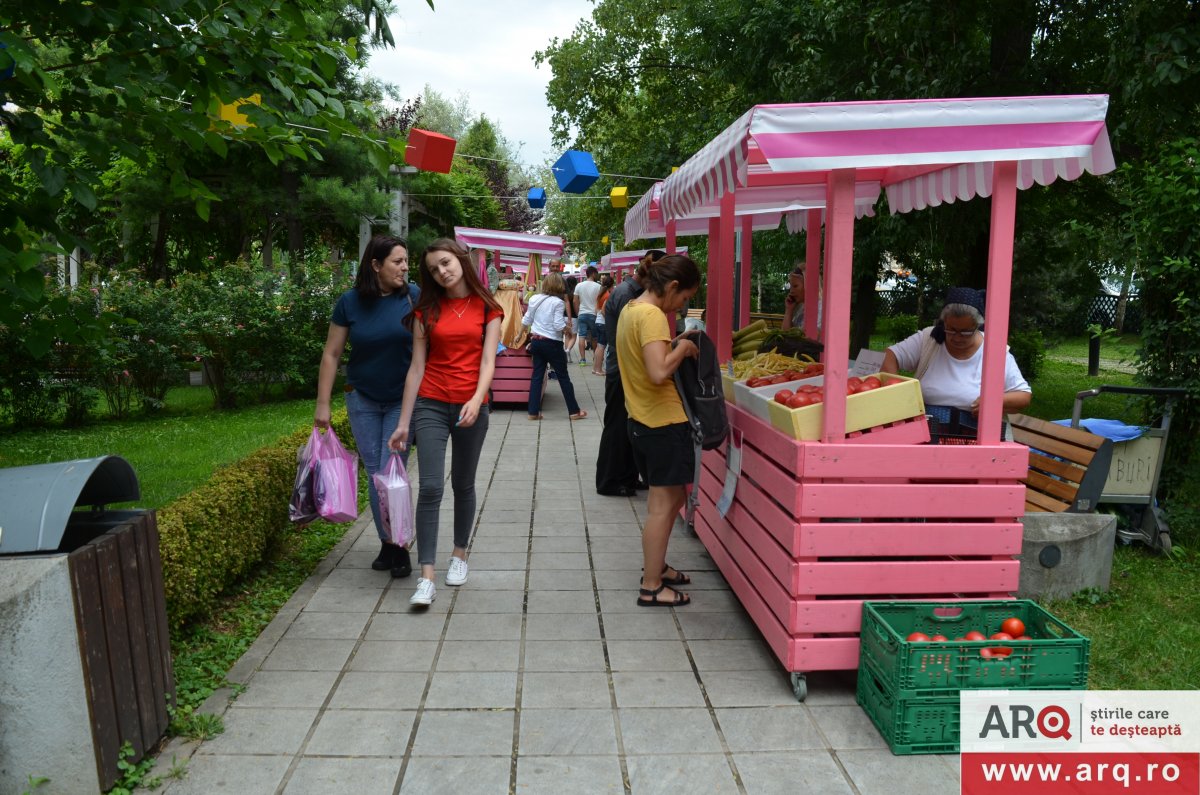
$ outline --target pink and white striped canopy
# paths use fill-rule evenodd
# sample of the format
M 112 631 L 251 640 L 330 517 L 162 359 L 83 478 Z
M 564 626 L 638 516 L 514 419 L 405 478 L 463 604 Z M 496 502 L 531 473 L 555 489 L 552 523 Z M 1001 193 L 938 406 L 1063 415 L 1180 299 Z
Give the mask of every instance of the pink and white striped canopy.
M 496 230 L 459 227 L 455 227 L 455 238 L 467 247 L 518 254 L 539 254 L 553 256 L 561 256 L 564 246 L 563 238 L 559 236 L 524 233 Z
M 810 184 L 797 186 L 773 186 L 741 188 L 735 194 L 735 217 L 751 217 L 753 231 L 777 229 L 782 219 L 787 221 L 789 231 L 796 233 L 804 230 L 807 209 L 823 208 L 825 204 L 825 184 Z M 665 237 L 666 223 L 661 206 L 663 183 L 657 183 L 627 213 L 624 228 L 626 240 L 654 239 Z M 715 201 L 694 207 L 686 217 L 676 219 L 676 235 L 709 234 L 708 220 L 720 216 L 719 204 Z M 876 181 L 862 183 L 856 187 L 855 216 L 874 215 L 873 206 L 878 197 L 881 185 Z
M 717 203 L 723 194 L 791 184 L 797 192 L 809 184 L 823 186 L 826 174 L 834 169 L 855 168 L 858 184 L 871 183 L 886 191 L 891 212 L 903 212 L 991 194 L 992 166 L 997 162 L 1018 162 L 1017 188 L 1079 178 L 1083 173 L 1104 174 L 1115 168 L 1105 125 L 1108 97 L 1104 95 L 915 100 L 755 106 L 698 152 L 662 184 L 660 206 L 662 220 L 691 218 Z
M 600 272 L 634 268 L 651 249 L 643 249 L 641 250 L 620 251 L 602 255 L 598 268 Z M 685 254 L 689 251 L 685 246 L 676 248 L 676 253 Z

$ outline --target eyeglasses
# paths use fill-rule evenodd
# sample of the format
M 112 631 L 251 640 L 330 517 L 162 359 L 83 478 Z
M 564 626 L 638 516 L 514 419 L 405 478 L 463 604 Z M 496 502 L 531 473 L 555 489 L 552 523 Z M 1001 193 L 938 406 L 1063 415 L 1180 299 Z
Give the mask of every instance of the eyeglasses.
M 963 339 L 967 339 L 973 337 L 979 329 L 975 328 L 968 330 L 954 330 L 946 328 L 944 331 L 947 337 L 951 337 L 956 336 Z

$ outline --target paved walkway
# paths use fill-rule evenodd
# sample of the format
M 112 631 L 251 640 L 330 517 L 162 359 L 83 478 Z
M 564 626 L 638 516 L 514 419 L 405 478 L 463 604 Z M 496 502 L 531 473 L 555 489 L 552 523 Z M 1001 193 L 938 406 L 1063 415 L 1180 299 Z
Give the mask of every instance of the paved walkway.
M 415 577 L 398 581 L 369 568 L 379 545 L 362 517 L 228 675 L 246 689 L 231 702 L 229 691 L 216 694 L 203 708 L 224 715 L 225 733 L 203 743 L 175 741 L 160 755 L 158 774 L 186 759 L 187 777 L 165 780 L 165 793 L 498 793 L 895 793 L 958 793 L 956 756 L 894 756 L 854 699 L 855 673 L 809 674 L 809 699 L 797 704 L 784 671 L 695 537 L 679 530 L 672 539 L 669 560 L 693 576 L 692 605 L 675 610 L 638 608 L 635 604 L 641 561 L 639 528 L 646 509 L 644 492 L 631 499 L 595 495 L 594 464 L 603 406 L 603 379 L 573 364 L 573 380 L 589 419 L 570 423 L 556 382 L 548 388 L 544 422 L 529 422 L 523 408 L 493 414 L 478 478 L 479 519 L 471 550 L 469 583 L 457 589 L 442 585 L 445 561 L 439 561 L 438 598 L 427 612 L 409 611 Z M 448 529 L 440 540 L 449 554 Z

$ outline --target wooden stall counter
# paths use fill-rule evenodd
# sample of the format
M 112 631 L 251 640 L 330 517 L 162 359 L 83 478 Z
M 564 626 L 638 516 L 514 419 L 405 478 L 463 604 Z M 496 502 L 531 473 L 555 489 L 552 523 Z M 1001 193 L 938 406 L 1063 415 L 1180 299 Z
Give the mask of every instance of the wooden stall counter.
M 740 472 L 731 504 L 723 516 L 718 508 L 729 468 L 724 450 L 704 452 L 700 502 L 695 521 L 696 532 L 783 665 L 790 671 L 798 699 L 806 695 L 805 671 L 850 670 L 858 668 L 861 602 L 880 599 L 1007 599 L 1018 586 L 1021 538 L 1028 450 L 1025 446 L 1006 442 L 965 446 L 931 445 L 924 417 L 868 431 L 837 444 L 795 440 L 736 405 L 727 404 L 731 427 L 741 443 Z

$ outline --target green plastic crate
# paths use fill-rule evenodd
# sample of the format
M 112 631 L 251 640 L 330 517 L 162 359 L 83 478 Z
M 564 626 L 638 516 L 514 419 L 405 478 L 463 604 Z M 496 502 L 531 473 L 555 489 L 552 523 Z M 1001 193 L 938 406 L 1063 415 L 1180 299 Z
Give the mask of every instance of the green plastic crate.
M 1030 600 L 997 600 L 993 601 L 917 602 L 863 602 L 859 672 L 867 668 L 879 677 L 885 688 L 901 699 L 921 695 L 923 691 L 971 689 L 1087 689 L 1089 640 Z M 1033 641 L 953 641 L 975 628 L 988 636 L 999 631 L 1001 622 L 1012 615 L 1021 619 Z M 914 631 L 945 635 L 952 640 L 943 642 L 909 642 L 904 639 Z M 1013 651 L 1007 657 L 981 657 L 983 648 L 1009 648 Z
M 857 701 L 887 741 L 893 753 L 899 755 L 934 753 L 957 753 L 959 749 L 960 719 L 959 693 L 955 691 L 941 691 L 942 695 L 905 698 L 899 698 L 892 692 L 872 673 L 860 667 L 857 686 Z

